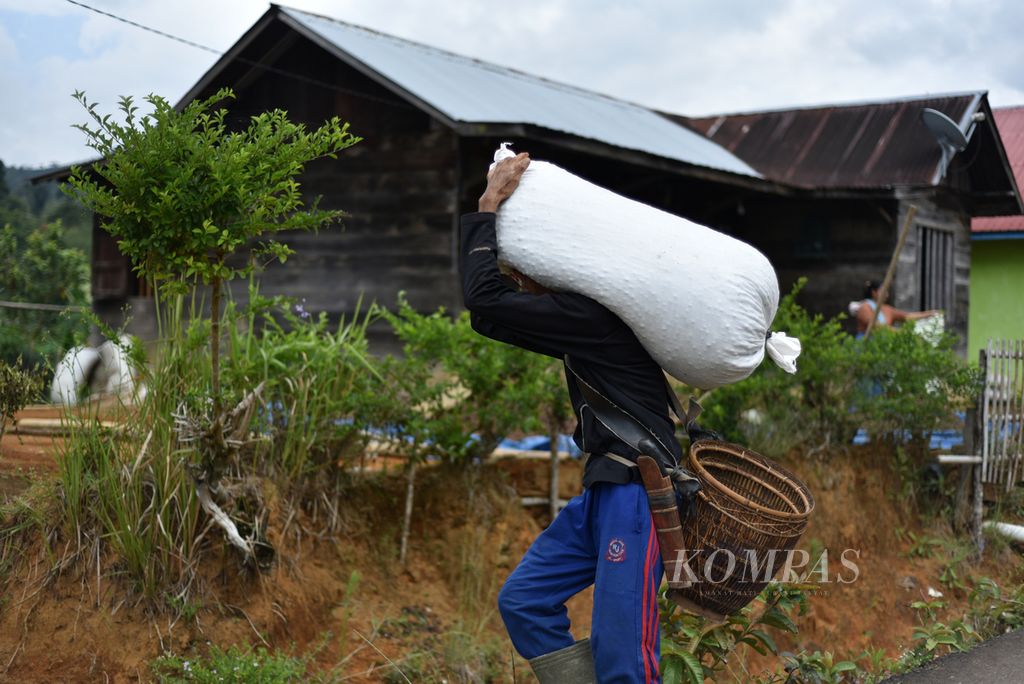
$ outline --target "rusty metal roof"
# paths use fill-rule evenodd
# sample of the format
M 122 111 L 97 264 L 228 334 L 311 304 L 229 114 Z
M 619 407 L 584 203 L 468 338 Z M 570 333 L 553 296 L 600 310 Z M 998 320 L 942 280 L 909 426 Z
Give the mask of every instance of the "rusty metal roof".
M 1024 187 L 1024 105 L 1012 107 L 993 109 L 996 124 L 1012 168 L 1018 188 Z M 972 232 L 979 233 L 1024 232 L 1024 215 L 1003 216 L 976 218 L 972 220 Z
M 919 119 L 921 110 L 927 107 L 945 113 L 966 132 L 985 95 L 982 91 L 960 94 L 924 97 L 883 102 L 732 114 L 695 118 L 673 117 L 734 153 L 769 179 L 809 188 L 882 188 L 905 186 L 933 186 L 939 179 L 941 152 L 935 139 Z

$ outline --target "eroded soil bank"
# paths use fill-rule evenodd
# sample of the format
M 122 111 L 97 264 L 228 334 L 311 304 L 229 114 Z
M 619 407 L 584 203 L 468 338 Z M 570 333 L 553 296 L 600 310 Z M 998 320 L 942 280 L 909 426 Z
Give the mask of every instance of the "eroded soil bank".
M 243 570 L 230 550 L 217 546 L 203 557 L 199 584 L 185 605 L 170 595 L 158 607 L 137 601 L 101 542 L 75 555 L 75 541 L 55 532 L 46 539 L 26 537 L 8 568 L 0 617 L 0 681 L 23 682 L 151 681 L 150 661 L 165 652 L 195 658 L 212 644 L 266 646 L 312 656 L 317 668 L 339 672 L 351 682 L 403 681 L 395 665 L 413 681 L 514 681 L 525 681 L 526 664 L 513 656 L 497 615 L 495 598 L 501 583 L 546 521 L 544 507 L 522 508 L 518 497 L 547 494 L 547 461 L 503 461 L 467 470 L 427 467 L 419 477 L 408 567 L 397 566 L 404 478 L 394 471 L 355 477 L 337 494 L 333 534 L 325 534 L 329 505 L 297 514 L 282 506 L 271 511 L 270 538 L 277 547 L 279 562 L 265 574 Z M 954 616 L 966 603 L 966 591 L 949 583 L 949 572 L 988 576 L 1008 585 L 1020 581 L 1020 560 L 1011 549 L 994 550 L 977 567 L 957 560 L 962 549 L 941 515 L 921 515 L 902 493 L 890 450 L 865 447 L 810 460 L 794 455 L 785 463 L 808 481 L 818 504 L 801 546 L 815 554 L 826 548 L 836 565 L 842 550 L 854 549 L 859 570 L 856 582 L 823 584 L 811 593 L 809 614 L 797 619 L 801 634 L 777 639 L 782 649 L 830 650 L 842 657 L 855 657 L 870 647 L 895 655 L 909 645 L 918 617 L 909 603 L 926 598 L 929 588 L 943 593 Z M 740 652 L 726 675 L 737 680 L 778 665 L 776 660 Z M 36 449 L 38 460 L 7 476 L 52 481 L 54 469 L 45 443 Z M 590 595 L 586 591 L 569 605 L 576 634 L 589 632 Z M 580 464 L 562 463 L 562 497 L 574 496 L 580 489 Z

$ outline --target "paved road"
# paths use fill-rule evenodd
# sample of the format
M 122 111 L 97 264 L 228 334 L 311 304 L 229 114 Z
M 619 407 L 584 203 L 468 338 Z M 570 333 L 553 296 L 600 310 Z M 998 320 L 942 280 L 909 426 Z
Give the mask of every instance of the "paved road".
M 932 662 L 913 672 L 886 680 L 883 684 L 1019 684 L 1024 682 L 1024 628 L 986 641 L 967 652 L 951 654 Z

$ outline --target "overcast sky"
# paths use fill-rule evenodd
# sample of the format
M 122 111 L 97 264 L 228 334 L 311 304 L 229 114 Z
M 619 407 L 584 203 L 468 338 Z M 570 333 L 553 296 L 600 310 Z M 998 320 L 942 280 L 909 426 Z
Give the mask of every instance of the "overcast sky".
M 291 0 L 286 4 L 664 110 L 694 115 L 852 101 L 879 100 L 930 93 L 988 90 L 993 107 L 1024 103 L 1024 8 L 1022 0 L 666 0 L 662 1 L 548 0 Z M 71 124 L 83 121 L 83 112 L 70 93 L 79 88 L 111 112 L 118 95 L 157 93 L 175 102 L 214 62 L 217 56 L 141 30 L 59 0 L 0 0 L 0 159 L 10 166 L 74 162 L 91 156 Z M 87 4 L 219 50 L 227 50 L 267 9 L 267 3 L 250 0 L 82 0 Z

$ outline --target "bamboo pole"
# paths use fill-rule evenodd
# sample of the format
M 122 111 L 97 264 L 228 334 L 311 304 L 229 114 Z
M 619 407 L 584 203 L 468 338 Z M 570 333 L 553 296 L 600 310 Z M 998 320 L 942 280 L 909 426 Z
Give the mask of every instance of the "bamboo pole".
M 865 332 L 864 338 L 869 338 L 886 299 L 894 276 L 899 256 L 905 243 L 918 209 L 917 205 L 909 205 L 907 213 L 897 243 L 881 287 L 879 291 L 874 314 Z
M 0 308 L 5 308 L 40 311 L 62 312 L 66 311 L 79 312 L 86 312 L 91 311 L 91 308 L 86 306 L 66 305 L 36 303 L 18 302 L 14 301 L 0 300 Z

